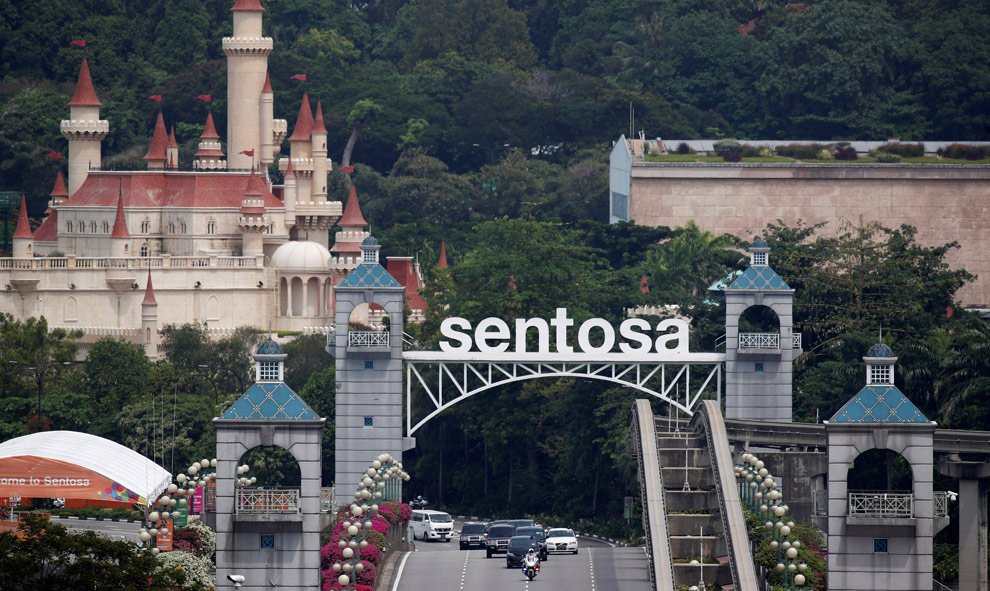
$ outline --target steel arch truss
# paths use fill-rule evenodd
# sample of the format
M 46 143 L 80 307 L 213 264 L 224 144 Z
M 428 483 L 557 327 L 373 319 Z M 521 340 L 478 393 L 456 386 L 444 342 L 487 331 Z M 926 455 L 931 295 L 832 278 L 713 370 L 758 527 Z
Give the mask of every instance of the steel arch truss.
M 407 358 L 406 363 L 406 435 L 410 437 L 433 417 L 454 405 L 478 393 L 507 384 L 541 378 L 572 378 L 601 380 L 637 390 L 660 399 L 690 415 L 703 396 L 721 398 L 722 361 L 598 361 L 493 361 L 411 360 Z M 413 422 L 413 398 L 419 391 L 426 396 L 425 406 L 429 412 L 423 419 Z

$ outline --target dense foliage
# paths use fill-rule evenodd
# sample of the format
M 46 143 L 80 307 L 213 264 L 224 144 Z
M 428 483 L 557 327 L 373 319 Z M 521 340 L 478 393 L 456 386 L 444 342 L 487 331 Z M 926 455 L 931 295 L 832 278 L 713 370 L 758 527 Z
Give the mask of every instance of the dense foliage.
M 496 0 L 396 0 L 354 3 L 337 0 L 281 0 L 266 3 L 266 33 L 276 40 L 270 61 L 277 116 L 293 122 L 303 90 L 325 102 L 330 152 L 335 161 L 367 165 L 363 192 L 385 203 L 371 219 L 376 226 L 422 219 L 404 200 L 437 221 L 516 214 L 520 208 L 563 219 L 603 219 L 600 181 L 587 204 L 579 191 L 599 173 L 605 146 L 633 125 L 651 137 L 752 137 L 827 140 L 883 138 L 981 140 L 990 138 L 990 4 L 955 0 L 812 0 L 801 4 L 778 0 L 583 0 L 564 3 Z M 196 95 L 210 93 L 218 130 L 226 129 L 226 76 L 220 38 L 231 33 L 231 0 L 151 0 L 144 2 L 52 0 L 39 5 L 21 0 L 0 1 L 0 189 L 27 191 L 34 216 L 42 213 L 59 162 L 45 157 L 50 152 L 68 152 L 59 130 L 83 55 L 87 56 L 111 131 L 103 146 L 107 168 L 140 168 L 159 106 L 145 97 L 162 94 L 161 110 L 176 129 L 187 169 L 208 108 Z M 290 79 L 306 72 L 306 83 Z

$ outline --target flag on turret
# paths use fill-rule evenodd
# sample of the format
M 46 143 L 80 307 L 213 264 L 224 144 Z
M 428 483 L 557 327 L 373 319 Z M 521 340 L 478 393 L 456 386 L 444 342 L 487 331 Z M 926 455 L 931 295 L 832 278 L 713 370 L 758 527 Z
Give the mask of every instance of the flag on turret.
M 163 96 L 159 94 L 155 94 L 157 95 L 149 95 L 147 98 L 158 103 L 162 103 Z
M 290 78 L 296 80 L 303 81 L 307 81 L 307 75 L 304 73 L 300 74 L 296 74 L 291 76 Z
M 80 47 L 86 47 L 87 43 L 85 40 L 81 39 L 77 39 L 70 41 L 70 45 Z
M 198 95 L 194 98 L 204 101 L 206 103 L 211 103 L 212 99 L 212 95 L 208 94 L 200 94 L 202 95 Z

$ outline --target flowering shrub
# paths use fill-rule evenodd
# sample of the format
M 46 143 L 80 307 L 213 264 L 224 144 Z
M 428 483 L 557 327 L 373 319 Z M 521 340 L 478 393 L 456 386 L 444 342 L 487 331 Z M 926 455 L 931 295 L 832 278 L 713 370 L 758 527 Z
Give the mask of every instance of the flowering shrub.
M 199 522 L 190 522 L 188 526 L 182 527 L 176 527 L 174 533 L 174 549 L 191 553 L 202 558 L 212 559 L 214 553 L 216 549 L 216 533 L 206 525 Z
M 323 568 L 330 568 L 334 562 L 343 561 L 343 549 L 339 547 L 336 541 L 327 544 L 321 548 L 321 564 Z M 360 557 L 365 560 L 378 564 L 382 554 L 382 550 L 369 542 L 368 546 L 360 549 Z
M 212 573 L 213 566 L 211 560 L 183 551 L 162 552 L 157 557 L 159 565 L 157 570 L 168 571 L 178 569 L 185 575 L 185 582 L 182 588 L 199 590 L 204 589 L 212 589 L 216 586 Z
M 337 575 L 331 571 L 329 572 L 334 576 L 329 576 L 325 571 L 324 576 L 324 582 L 322 587 L 322 591 L 342 591 L 343 587 L 337 582 Z M 373 591 L 372 586 L 361 584 L 357 584 L 350 587 L 356 591 Z
M 385 536 L 379 532 L 375 531 L 368 531 L 365 538 L 368 542 L 370 546 L 375 546 L 380 550 L 384 550 L 385 546 Z

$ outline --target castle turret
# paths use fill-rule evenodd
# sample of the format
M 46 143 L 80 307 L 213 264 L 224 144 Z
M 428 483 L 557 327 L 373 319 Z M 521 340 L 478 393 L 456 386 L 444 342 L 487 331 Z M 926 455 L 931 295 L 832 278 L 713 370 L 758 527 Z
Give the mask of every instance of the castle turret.
M 83 58 L 82 64 L 74 94 L 69 103 L 70 111 L 70 118 L 61 122 L 61 133 L 68 141 L 68 151 L 69 195 L 73 194 L 86 180 L 90 169 L 101 169 L 101 142 L 109 133 L 109 122 L 100 118 L 99 109 L 101 105 L 92 82 L 87 58 Z
M 59 205 L 68 198 L 68 192 L 66 188 L 64 178 L 60 169 L 57 173 L 56 179 L 52 190 L 50 194 L 51 198 L 49 205 L 51 207 L 55 207 Z
M 438 260 L 437 267 L 443 269 L 448 268 L 448 263 L 446 253 L 445 245 L 445 241 L 442 241 L 441 244 L 440 254 Z
M 227 59 L 228 84 L 227 89 L 228 128 L 227 136 L 230 169 L 251 169 L 254 163 L 253 157 L 240 152 L 260 150 L 264 142 L 262 138 L 262 94 L 268 69 L 267 59 L 273 48 L 273 38 L 263 36 L 262 29 L 264 9 L 259 0 L 237 0 L 232 8 L 233 16 L 233 36 L 223 38 L 222 47 Z
M 304 93 L 295 125 L 292 134 L 289 138 L 290 146 L 290 155 L 296 175 L 297 185 L 297 203 L 308 203 L 312 201 L 312 180 L 313 168 L 312 147 L 313 117 L 308 95 Z
M 168 150 L 168 137 L 164 123 L 163 115 L 159 112 L 149 150 L 144 157 L 149 170 L 165 170 L 168 159 L 167 148 Z
M 34 256 L 33 233 L 31 230 L 26 207 L 26 199 L 22 195 L 17 225 L 13 237 L 13 254 L 14 258 L 29 258 Z
M 361 254 L 361 244 L 370 234 L 364 229 L 367 225 L 360 208 L 356 188 L 351 186 L 343 214 L 338 221 L 339 230 L 336 234 L 334 244 L 330 251 L 337 257 L 338 262 L 346 263 L 349 258 L 355 261 Z
M 127 228 L 122 199 L 122 195 L 119 195 L 118 200 L 115 219 L 111 234 L 111 257 L 126 257 L 130 256 L 129 246 L 130 244 L 130 235 Z
M 167 156 L 166 168 L 172 170 L 178 169 L 179 163 L 179 150 L 175 135 L 175 130 L 174 125 L 170 128 L 166 150 L 166 158 Z
M 240 212 L 239 225 L 242 232 L 242 256 L 258 256 L 263 255 L 263 233 L 271 223 L 261 195 L 267 190 L 266 181 L 252 171 L 245 191 Z
M 298 196 L 296 175 L 290 157 L 284 174 L 283 200 L 285 209 L 285 223 L 287 227 L 292 228 L 295 224 L 295 204 Z
M 327 200 L 327 178 L 329 161 L 327 157 L 327 131 L 325 127 L 322 104 L 318 101 L 311 137 L 311 151 L 313 159 L 312 190 L 312 201 L 322 203 Z
M 266 71 L 264 87 L 261 94 L 260 123 L 261 145 L 260 161 L 263 168 L 274 162 L 275 151 L 274 112 L 274 96 L 270 81 L 270 76 Z
M 150 359 L 154 360 L 158 358 L 158 339 L 157 302 L 155 297 L 151 274 L 149 269 L 144 298 L 141 304 L 142 342 L 146 356 Z
M 213 118 L 212 113 L 208 113 L 204 128 L 194 160 L 193 167 L 197 170 L 222 170 L 226 169 L 226 162 L 219 136 L 216 130 Z

